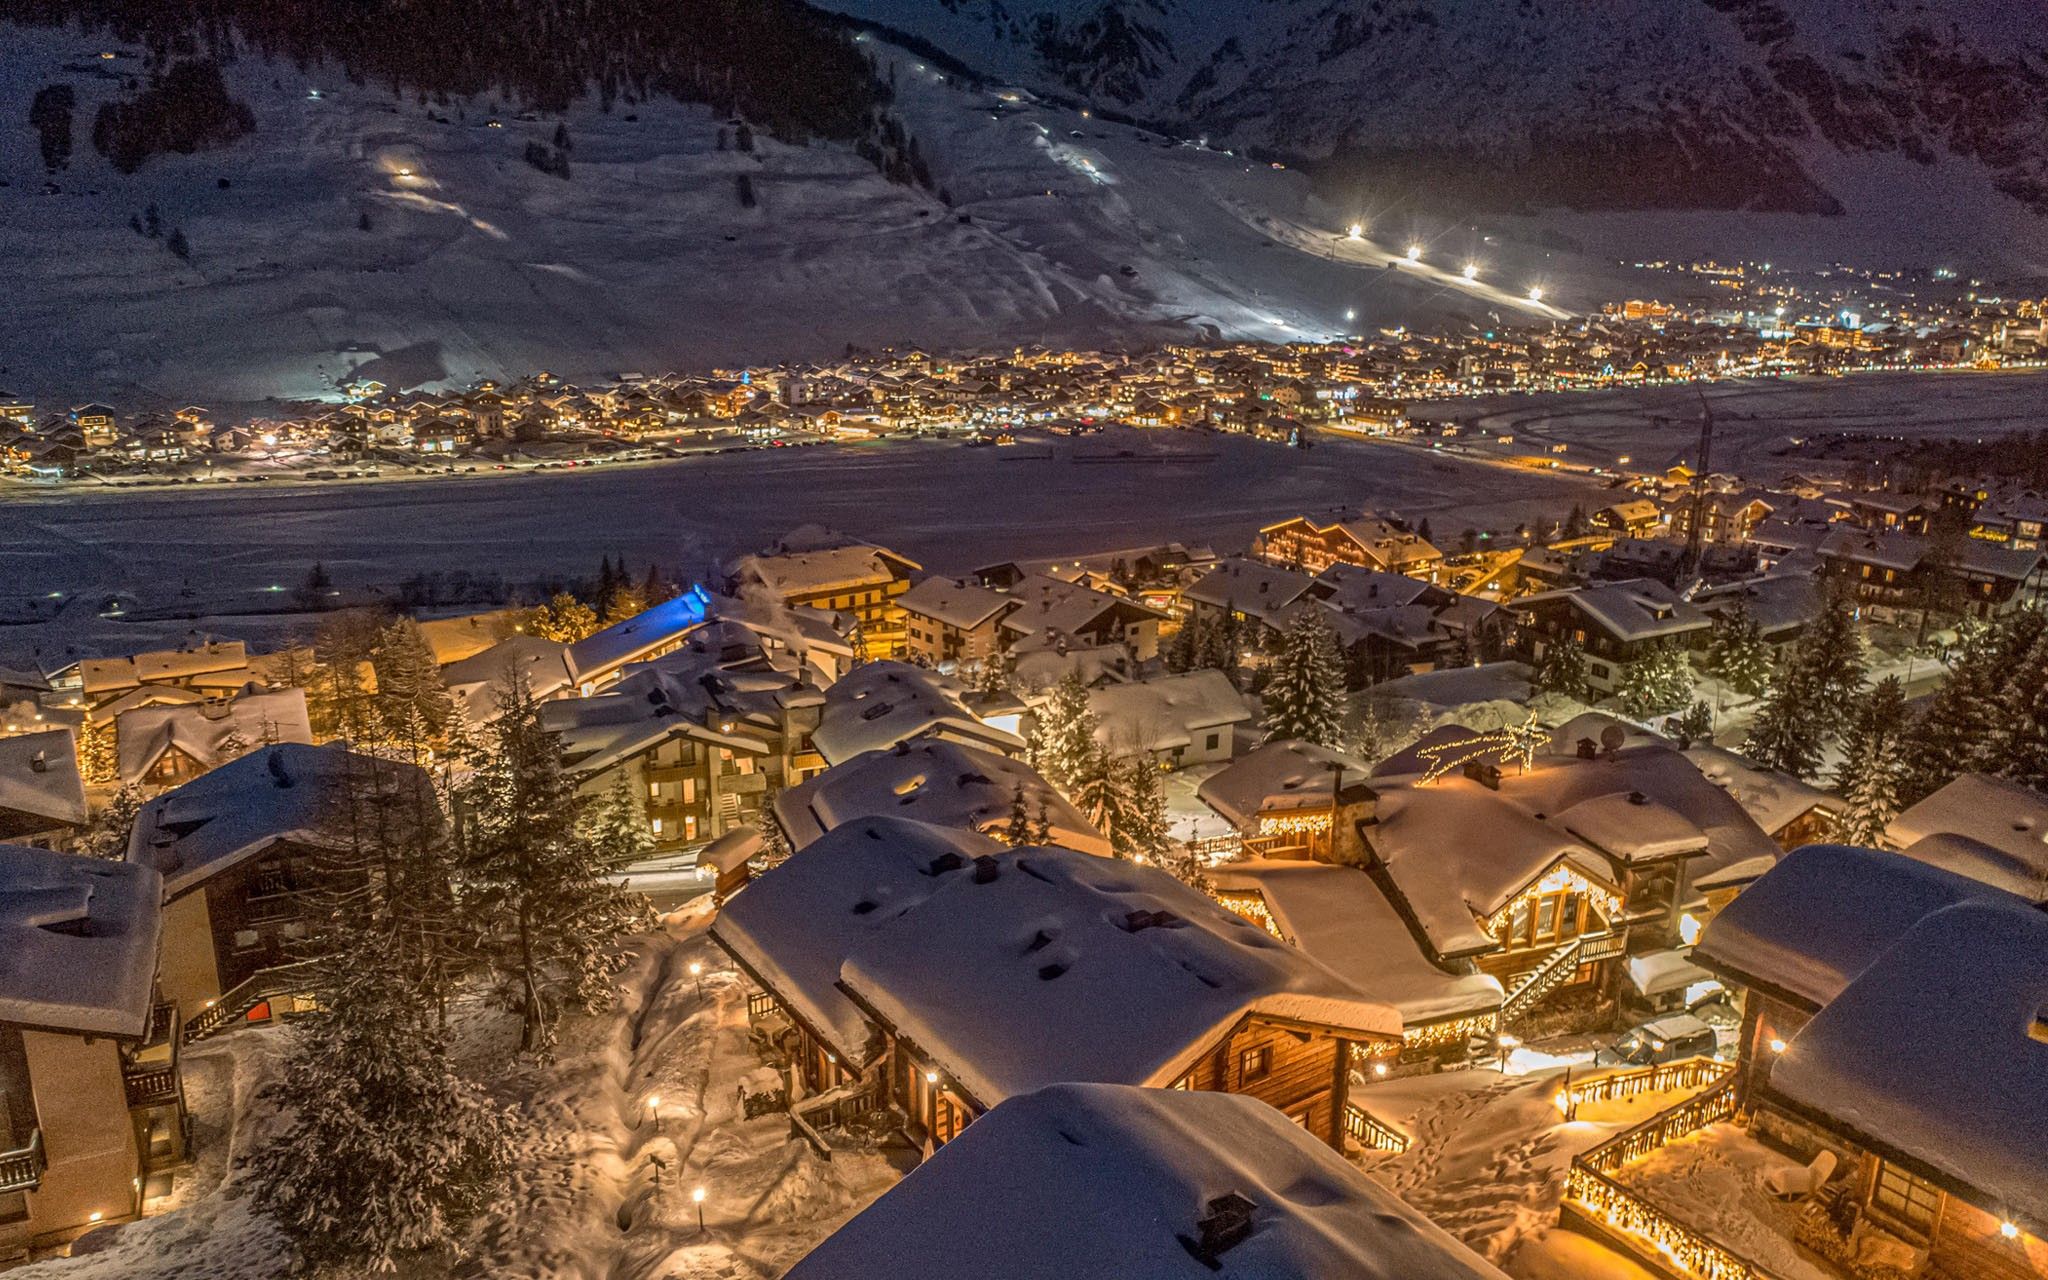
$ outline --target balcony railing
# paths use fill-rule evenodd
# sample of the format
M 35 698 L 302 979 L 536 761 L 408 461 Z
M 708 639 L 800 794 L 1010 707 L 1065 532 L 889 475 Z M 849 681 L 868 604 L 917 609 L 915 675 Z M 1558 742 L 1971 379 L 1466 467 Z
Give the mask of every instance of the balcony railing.
M 1623 1166 L 1668 1143 L 1733 1115 L 1736 1107 L 1736 1078 L 1733 1070 L 1697 1058 L 1642 1072 L 1626 1072 L 1572 1088 L 1573 1099 L 1589 1102 L 1601 1089 L 1626 1090 L 1663 1072 L 1673 1084 L 1712 1065 L 1709 1087 L 1574 1158 L 1568 1175 L 1562 1217 L 1576 1219 L 1591 1230 L 1692 1280 L 1780 1280 L 1773 1273 L 1698 1231 L 1645 1192 L 1624 1186 L 1611 1175 Z M 1623 1091 L 1605 1096 L 1628 1096 Z
M 0 1153 L 0 1194 L 36 1190 L 47 1167 L 40 1127 L 31 1131 L 27 1144 L 20 1148 Z
M 246 1015 L 259 1005 L 273 998 L 304 991 L 312 975 L 312 964 L 304 961 L 263 969 L 218 998 L 186 1023 L 186 1039 L 195 1041 L 215 1034 Z
M 175 1066 L 164 1065 L 124 1071 L 123 1081 L 127 1104 L 131 1110 L 172 1104 L 180 1098 L 179 1072 Z
M 1346 1134 L 1369 1149 L 1399 1153 L 1407 1150 L 1410 1143 L 1409 1137 L 1383 1123 L 1356 1105 L 1347 1102 L 1344 1117 Z
M 1504 1025 L 1525 1013 L 1544 997 L 1568 980 L 1576 971 L 1586 940 L 1579 937 L 1553 951 L 1513 989 L 1504 998 L 1500 1012 L 1500 1021 Z

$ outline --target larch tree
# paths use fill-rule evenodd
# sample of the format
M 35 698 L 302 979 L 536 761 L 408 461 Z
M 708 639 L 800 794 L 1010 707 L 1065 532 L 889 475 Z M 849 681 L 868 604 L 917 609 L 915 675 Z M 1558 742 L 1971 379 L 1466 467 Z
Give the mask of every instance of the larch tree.
M 561 768 L 559 738 L 542 725 L 538 704 L 523 681 L 514 682 L 489 733 L 480 765 L 458 791 L 459 860 L 467 912 L 479 923 L 478 955 L 495 979 L 499 999 L 522 1017 L 521 1051 L 536 1052 L 551 1046 L 565 1004 L 594 1012 L 608 1005 L 615 993 L 611 980 L 626 964 L 620 943 L 648 922 L 646 902 L 607 879 L 638 854 L 607 841 L 614 817 L 591 824 L 591 805 Z
M 1341 744 L 1345 731 L 1346 692 L 1344 663 L 1331 625 L 1319 606 L 1302 609 L 1289 628 L 1265 693 L 1267 740 L 1295 739 L 1331 747 Z
M 1857 705 L 1842 739 L 1842 759 L 1833 776 L 1833 786 L 1844 802 L 1844 813 L 1838 832 L 1843 842 L 1874 847 L 1902 806 L 1903 762 L 1900 748 L 1909 723 L 1903 686 L 1896 676 L 1880 680 Z

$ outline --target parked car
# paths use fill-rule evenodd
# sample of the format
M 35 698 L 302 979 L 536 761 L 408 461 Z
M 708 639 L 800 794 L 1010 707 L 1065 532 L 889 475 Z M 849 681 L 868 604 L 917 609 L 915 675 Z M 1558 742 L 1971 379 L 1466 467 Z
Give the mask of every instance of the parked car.
M 1714 1028 L 1693 1014 L 1676 1014 L 1650 1021 L 1625 1033 L 1610 1046 L 1599 1051 L 1594 1058 L 1595 1066 L 1652 1066 L 1695 1056 L 1713 1056 L 1718 1048 Z

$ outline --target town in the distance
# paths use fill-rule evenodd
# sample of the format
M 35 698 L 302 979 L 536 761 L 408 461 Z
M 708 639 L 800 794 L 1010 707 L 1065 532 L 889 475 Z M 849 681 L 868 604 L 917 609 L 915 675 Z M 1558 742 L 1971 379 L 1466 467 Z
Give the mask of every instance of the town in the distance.
M 163 648 L 13 643 L 72 615 L 32 581 L 0 621 L 0 1255 L 70 1276 L 337 1274 L 707 1277 L 1669 1277 L 1673 1280 L 2015 1280 L 2048 1272 L 2048 478 L 2037 428 L 1960 441 L 1848 433 L 1716 465 L 1713 401 L 1687 412 L 1687 460 L 1654 466 L 1419 411 L 1462 395 L 1770 375 L 2028 367 L 2044 352 L 2041 304 L 1976 298 L 1875 323 L 1839 315 L 1839 293 L 1769 305 L 1768 276 L 1732 274 L 1746 319 L 1633 302 L 1596 317 L 1458 337 L 957 356 L 906 348 L 826 363 L 572 385 L 550 375 L 405 397 L 358 382 L 338 404 L 251 419 L 8 403 L 0 456 L 21 488 L 485 472 L 935 432 L 995 460 L 1103 429 L 1246 433 L 1273 453 L 1334 443 L 1574 475 L 1597 496 L 1492 526 L 1378 510 L 1277 512 L 1242 546 L 1188 537 L 935 573 L 890 543 L 891 510 L 850 532 L 805 524 L 703 572 L 612 557 L 491 592 L 366 593 L 309 562 L 245 637 L 224 617 Z

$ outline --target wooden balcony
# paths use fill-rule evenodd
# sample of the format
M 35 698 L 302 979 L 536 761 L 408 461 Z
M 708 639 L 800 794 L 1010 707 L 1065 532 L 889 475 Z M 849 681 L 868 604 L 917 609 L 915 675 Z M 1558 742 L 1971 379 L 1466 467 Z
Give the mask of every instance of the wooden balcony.
M 19 1148 L 0 1153 L 0 1194 L 37 1190 L 47 1166 L 40 1127 L 31 1131 L 27 1144 Z

